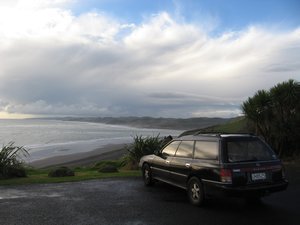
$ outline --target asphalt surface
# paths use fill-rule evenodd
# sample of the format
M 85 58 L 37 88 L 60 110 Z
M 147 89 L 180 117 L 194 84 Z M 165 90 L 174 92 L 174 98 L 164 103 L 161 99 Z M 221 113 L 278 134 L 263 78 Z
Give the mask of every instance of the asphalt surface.
M 0 187 L 0 225 L 11 225 L 15 224 L 26 225 L 77 225 L 81 224 L 90 225 L 94 224 L 131 225 L 196 225 L 200 224 L 211 225 L 244 224 L 271 225 L 300 225 L 300 185 L 290 185 L 287 191 L 274 194 L 264 198 L 262 205 L 256 206 L 247 204 L 244 200 L 227 198 L 210 199 L 204 208 L 198 208 L 189 204 L 185 191 L 160 183 L 150 188 L 144 186 L 141 178 L 130 178 L 126 179 L 110 179 L 58 184 L 32 185 L 9 187 Z

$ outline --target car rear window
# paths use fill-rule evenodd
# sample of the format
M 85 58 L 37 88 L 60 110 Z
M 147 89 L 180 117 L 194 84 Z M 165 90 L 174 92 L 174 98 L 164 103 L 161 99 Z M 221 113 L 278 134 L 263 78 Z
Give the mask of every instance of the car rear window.
M 268 145 L 267 145 L 259 139 L 234 139 L 236 140 L 231 140 L 226 142 L 227 148 L 227 156 L 228 162 L 241 162 L 260 161 L 265 161 L 277 159 L 275 154 Z

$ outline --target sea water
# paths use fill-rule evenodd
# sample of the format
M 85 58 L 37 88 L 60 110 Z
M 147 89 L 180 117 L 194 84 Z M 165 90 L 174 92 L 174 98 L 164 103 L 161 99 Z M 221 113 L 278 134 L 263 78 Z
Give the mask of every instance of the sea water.
M 112 144 L 128 144 L 132 142 L 134 136 L 138 135 L 147 136 L 166 136 L 170 135 L 175 136 L 182 132 L 181 131 L 162 129 L 151 129 L 137 128 L 126 126 L 111 125 L 98 123 L 80 122 L 53 120 L 33 119 L 28 119 L 24 120 L 0 120 L 0 141 L 1 147 L 13 141 L 18 146 L 24 146 L 29 151 L 30 155 L 27 159 L 27 161 L 32 161 L 57 156 L 86 152 Z

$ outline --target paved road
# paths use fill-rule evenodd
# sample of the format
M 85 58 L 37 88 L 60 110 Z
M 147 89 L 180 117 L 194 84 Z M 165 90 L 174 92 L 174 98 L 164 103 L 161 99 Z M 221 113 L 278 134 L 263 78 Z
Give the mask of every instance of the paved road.
M 200 224 L 211 225 L 243 224 L 274 225 L 300 225 L 300 185 L 291 185 L 286 192 L 278 193 L 265 198 L 261 206 L 250 206 L 240 199 L 211 199 L 205 208 L 198 208 L 189 204 L 184 191 L 164 184 L 157 184 L 153 187 L 145 187 L 139 177 L 127 179 L 111 179 L 59 184 L 35 185 L 12 187 L 0 187 L 0 225 L 7 225 L 17 224 L 24 225 L 71 225 L 84 224 L 141 225 L 187 225 L 191 224 L 196 225 Z

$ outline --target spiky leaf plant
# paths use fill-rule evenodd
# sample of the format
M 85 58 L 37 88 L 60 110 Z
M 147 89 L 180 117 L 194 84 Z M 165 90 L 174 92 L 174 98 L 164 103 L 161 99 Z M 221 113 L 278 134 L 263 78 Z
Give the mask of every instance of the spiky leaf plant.
M 140 136 L 136 135 L 138 136 L 133 137 L 134 140 L 132 144 L 131 144 L 126 148 L 128 152 L 127 156 L 125 158 L 126 164 L 130 164 L 131 169 L 135 169 L 138 168 L 138 164 L 140 159 L 142 156 L 152 154 L 160 149 L 162 144 L 162 140 L 159 136 L 159 135 L 152 137 L 146 137 Z
M 26 171 L 23 165 L 22 159 L 21 156 L 26 157 L 30 154 L 28 152 L 24 147 L 16 146 L 15 146 L 14 142 L 11 142 L 6 145 L 1 148 L 3 149 L 0 149 L 0 179 L 6 178 L 19 177 L 26 177 Z

